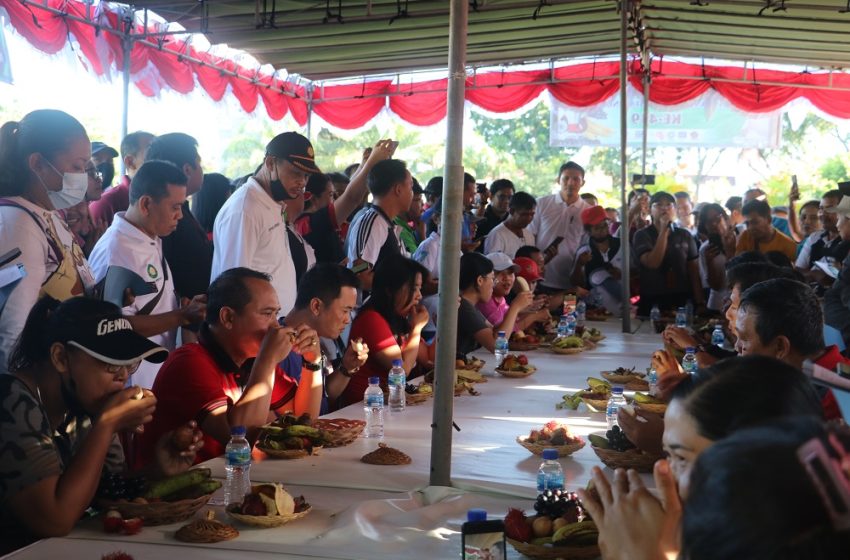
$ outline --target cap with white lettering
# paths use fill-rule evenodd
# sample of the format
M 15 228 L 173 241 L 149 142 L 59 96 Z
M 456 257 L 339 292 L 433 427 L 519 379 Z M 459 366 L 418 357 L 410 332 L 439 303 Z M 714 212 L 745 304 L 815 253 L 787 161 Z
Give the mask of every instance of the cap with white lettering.
M 67 335 L 67 343 L 85 352 L 96 359 L 112 365 L 127 365 L 142 359 L 154 363 L 160 363 L 164 361 L 168 354 L 167 350 L 158 345 L 134 331 L 129 320 L 121 316 L 120 312 L 116 306 L 116 314 L 78 321 L 74 332 Z

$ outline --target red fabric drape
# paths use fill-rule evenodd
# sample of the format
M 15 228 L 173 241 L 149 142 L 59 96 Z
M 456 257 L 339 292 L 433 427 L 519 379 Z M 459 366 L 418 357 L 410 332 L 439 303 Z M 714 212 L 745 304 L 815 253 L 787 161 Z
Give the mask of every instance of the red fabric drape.
M 842 73 L 809 73 L 671 62 L 655 59 L 652 65 L 651 102 L 673 105 L 689 101 L 713 88 L 738 108 L 750 112 L 773 111 L 798 98 L 805 98 L 826 114 L 850 119 L 850 76 Z M 154 96 L 165 86 L 182 93 L 193 91 L 196 82 L 213 100 L 220 101 L 229 89 L 246 112 L 254 111 L 261 99 L 270 118 L 279 120 L 289 112 L 302 127 L 307 121 L 306 92 L 304 88 L 240 66 L 234 62 L 195 50 L 180 40 L 168 38 L 150 45 L 135 43 L 131 52 L 130 68 L 132 80 L 144 95 Z M 520 109 L 547 89 L 555 99 L 572 106 L 586 107 L 603 102 L 618 91 L 619 62 L 610 61 L 558 67 L 552 72 L 557 83 L 547 83 L 550 70 L 495 72 L 479 74 L 467 79 L 466 100 L 490 112 L 505 113 Z M 367 125 L 387 103 L 387 94 L 401 92 L 388 98 L 389 107 L 399 118 L 416 125 L 433 125 L 445 117 L 447 79 L 393 85 L 392 80 L 376 80 L 360 84 L 332 85 L 315 88 L 313 110 L 326 121 L 340 128 L 352 129 Z M 97 74 L 121 70 L 124 64 L 121 38 L 91 25 L 49 12 L 37 6 L 28 7 L 16 0 L 0 0 L 14 28 L 39 50 L 51 54 L 60 51 L 73 36 L 81 61 Z M 86 5 L 78 0 L 47 0 L 50 7 L 81 18 L 86 16 Z M 118 16 L 103 3 L 92 11 L 101 27 L 121 28 Z M 639 63 L 633 59 L 630 63 L 629 82 L 639 91 L 642 85 Z M 225 74 L 222 70 L 247 77 L 248 81 Z M 181 54 L 202 62 L 188 61 Z

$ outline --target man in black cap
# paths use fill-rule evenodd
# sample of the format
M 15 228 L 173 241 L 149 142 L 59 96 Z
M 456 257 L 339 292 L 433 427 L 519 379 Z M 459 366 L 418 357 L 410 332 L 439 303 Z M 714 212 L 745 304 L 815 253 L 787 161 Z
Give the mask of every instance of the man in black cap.
M 279 317 L 287 314 L 294 305 L 296 293 L 296 277 L 284 217 L 284 202 L 302 195 L 310 174 L 321 173 L 315 163 L 313 147 L 307 138 L 295 132 L 287 132 L 277 136 L 268 143 L 264 162 L 253 176 L 227 200 L 216 218 L 213 231 L 214 251 L 211 281 L 226 270 L 237 267 L 245 267 L 269 274 L 280 303 Z
M 91 142 L 92 161 L 97 169 L 101 173 L 103 189 L 108 189 L 111 185 L 115 175 L 114 160 L 119 154 L 114 148 L 100 141 Z
M 675 227 L 673 223 L 676 199 L 667 192 L 660 191 L 652 195 L 650 199 L 651 224 L 635 233 L 633 251 L 638 262 L 640 285 L 640 300 L 638 308 L 638 316 L 648 316 L 653 305 L 658 305 L 662 310 L 683 306 L 690 299 L 697 308 L 704 306 L 704 299 L 698 267 L 698 251 L 694 238 L 686 229 Z

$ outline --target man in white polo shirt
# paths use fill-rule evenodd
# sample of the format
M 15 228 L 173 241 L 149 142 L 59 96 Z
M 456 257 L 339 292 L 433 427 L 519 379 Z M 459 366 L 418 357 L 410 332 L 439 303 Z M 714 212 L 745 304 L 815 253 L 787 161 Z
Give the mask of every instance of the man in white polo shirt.
M 280 308 L 279 316 L 285 316 L 294 306 L 297 288 L 295 268 L 290 250 L 284 213 L 284 203 L 303 194 L 309 175 L 321 172 L 315 163 L 313 147 L 307 138 L 295 132 L 286 132 L 275 137 L 268 143 L 263 165 L 225 203 L 216 218 L 213 231 L 214 251 L 211 281 L 230 268 L 244 267 L 269 274 L 279 300 Z
M 142 165 L 131 182 L 129 196 L 130 205 L 127 211 L 117 213 L 112 223 L 95 246 L 89 258 L 89 263 L 98 282 L 105 278 L 110 267 L 119 266 L 130 270 L 155 287 L 155 293 L 136 296 L 131 304 L 122 310 L 123 314 L 130 317 L 134 330 L 169 351 L 176 349 L 177 328 L 203 321 L 206 307 L 206 295 L 198 295 L 182 307 L 178 303 L 170 270 L 163 254 L 161 238 L 174 232 L 182 215 L 181 207 L 186 198 L 186 175 L 173 164 L 162 161 L 150 161 Z M 150 390 L 161 365 L 144 361 L 132 378 L 131 383 Z
M 576 255 L 584 237 L 584 231 L 580 213 L 590 205 L 581 199 L 579 193 L 585 182 L 583 167 L 571 161 L 561 165 L 558 177 L 560 192 L 539 199 L 534 218 L 527 229 L 537 238 L 536 246 L 544 251 L 546 262 L 544 278 L 541 282 L 541 287 L 550 292 L 564 291 L 572 287 L 570 280 Z
M 527 228 L 534 218 L 537 203 L 533 196 L 524 192 L 517 192 L 510 198 L 508 217 L 492 229 L 485 238 L 484 247 L 484 254 L 497 253 L 504 253 L 513 260 L 517 251 L 521 246 L 535 245 L 535 236 Z

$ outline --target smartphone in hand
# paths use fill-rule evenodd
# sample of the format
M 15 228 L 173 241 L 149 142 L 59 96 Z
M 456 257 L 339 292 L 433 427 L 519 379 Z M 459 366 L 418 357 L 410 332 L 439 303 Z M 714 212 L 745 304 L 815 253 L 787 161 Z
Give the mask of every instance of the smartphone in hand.
M 370 269 L 371 267 L 370 263 L 357 259 L 354 263 L 351 269 L 353 273 L 358 274 L 366 271 Z
M 479 516 L 483 516 L 484 520 L 472 520 L 465 522 L 462 526 L 462 560 L 479 560 L 485 558 L 493 558 L 504 559 L 506 551 L 505 543 L 504 522 L 500 520 L 486 520 L 486 512 L 480 510 L 470 510 L 469 519 L 475 518 L 474 512 Z

